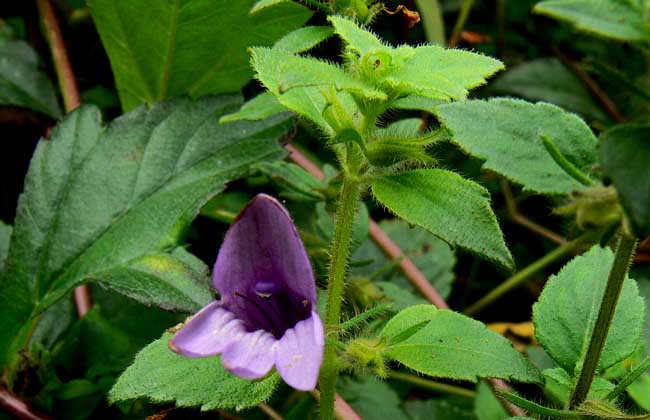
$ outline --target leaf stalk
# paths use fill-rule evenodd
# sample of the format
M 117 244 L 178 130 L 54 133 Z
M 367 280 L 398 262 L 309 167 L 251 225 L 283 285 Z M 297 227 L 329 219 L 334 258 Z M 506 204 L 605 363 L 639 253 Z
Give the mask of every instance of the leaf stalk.
M 528 266 L 518 272 L 470 306 L 464 312 L 466 315 L 473 316 L 480 312 L 488 306 L 494 303 L 504 295 L 516 288 L 529 279 L 530 277 L 550 264 L 565 256 L 576 252 L 582 246 L 586 243 L 590 242 L 593 236 L 593 232 L 587 232 L 577 238 L 563 244 L 553 250 Z

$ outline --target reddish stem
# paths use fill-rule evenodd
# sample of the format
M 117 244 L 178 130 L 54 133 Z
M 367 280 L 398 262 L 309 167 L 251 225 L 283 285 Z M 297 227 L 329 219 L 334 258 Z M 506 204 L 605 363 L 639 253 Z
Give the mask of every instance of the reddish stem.
M 515 416 L 526 417 L 527 413 L 521 408 L 507 401 L 500 399 L 501 402 L 504 407 L 511 415 Z M 512 392 L 512 388 L 508 384 L 501 380 L 492 378 L 493 379 L 487 379 L 492 388 L 496 390 L 500 389 L 505 391 Z
M 558 58 L 561 61 L 581 80 L 590 91 L 594 97 L 609 114 L 613 118 L 615 122 L 620 123 L 624 122 L 625 118 L 620 111 L 617 105 L 588 73 L 585 71 L 573 60 L 556 47 L 551 46 L 550 49 Z
M 3 387 L 0 387 L 0 407 L 20 419 L 27 420 L 54 420 L 54 418 L 39 411 L 20 398 Z
M 442 297 L 410 259 L 405 255 L 401 249 L 381 228 L 372 218 L 370 221 L 370 235 L 372 239 L 382 250 L 387 256 L 393 259 L 400 259 L 399 265 L 404 274 L 414 287 L 430 302 L 439 308 L 444 309 L 449 309 L 448 305 Z
M 36 2 L 42 21 L 45 36 L 50 48 L 62 95 L 66 112 L 70 112 L 79 106 L 81 102 L 76 80 L 70 62 L 57 18 L 53 6 L 49 0 L 37 0 Z
M 63 98 L 64 106 L 66 112 L 70 112 L 77 108 L 81 103 L 80 96 L 75 76 L 70 62 L 65 44 L 55 12 L 50 0 L 37 0 L 36 2 L 42 22 L 45 37 L 50 48 L 55 70 L 58 78 L 60 91 Z M 78 316 L 83 317 L 91 308 L 93 304 L 92 297 L 88 285 L 81 285 L 74 290 L 74 298 L 77 310 Z

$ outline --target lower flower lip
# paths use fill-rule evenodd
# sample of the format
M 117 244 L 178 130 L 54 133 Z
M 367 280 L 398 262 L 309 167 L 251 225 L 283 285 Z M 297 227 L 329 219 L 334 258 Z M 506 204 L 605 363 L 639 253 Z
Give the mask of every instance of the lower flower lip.
M 224 368 L 236 375 L 246 379 L 259 379 L 265 377 L 275 367 L 282 378 L 291 386 L 298 390 L 307 391 L 315 388 L 323 356 L 324 342 L 324 332 L 321 320 L 317 313 L 312 311 L 309 317 L 298 322 L 294 327 L 287 329 L 283 337 L 277 338 L 265 331 L 244 332 L 241 322 L 217 302 L 213 302 L 192 318 L 168 343 L 170 350 L 187 357 L 207 357 L 221 354 L 221 361 Z M 226 331 L 224 336 L 219 337 L 215 332 Z

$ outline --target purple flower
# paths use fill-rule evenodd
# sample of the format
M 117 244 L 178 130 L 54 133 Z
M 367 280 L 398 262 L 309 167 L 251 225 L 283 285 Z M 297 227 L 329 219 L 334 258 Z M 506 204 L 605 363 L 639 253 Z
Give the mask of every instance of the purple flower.
M 218 255 L 213 274 L 214 285 L 221 296 L 220 300 L 210 303 L 189 320 L 168 344 L 172 350 L 188 357 L 203 357 L 221 354 L 222 365 L 235 375 L 249 379 L 262 378 L 275 366 L 286 383 L 299 390 L 313 390 L 316 384 L 323 355 L 324 333 L 321 321 L 316 311 L 316 288 L 312 269 L 303 245 L 287 211 L 278 201 L 267 195 L 261 194 L 253 198 L 236 219 L 228 231 Z

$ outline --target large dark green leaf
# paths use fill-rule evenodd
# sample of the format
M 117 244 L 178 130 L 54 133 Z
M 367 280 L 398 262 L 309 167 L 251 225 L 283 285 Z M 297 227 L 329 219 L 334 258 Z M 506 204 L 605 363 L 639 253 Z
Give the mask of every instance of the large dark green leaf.
M 379 202 L 407 222 L 421 226 L 452 245 L 461 247 L 495 262 L 506 268 L 512 268 L 514 263 L 505 243 L 495 216 L 491 208 L 489 194 L 485 188 L 450 171 L 439 169 L 422 169 L 385 176 L 372 181 L 372 192 Z
M 595 246 L 588 252 L 571 260 L 557 275 L 550 278 L 533 310 L 533 318 L 536 338 L 554 360 L 569 373 L 573 373 L 577 364 L 581 363 L 594 327 L 614 256 L 611 250 Z M 636 349 L 640 339 L 643 324 L 644 304 L 635 282 L 628 278 L 624 284 L 619 301 L 599 363 L 599 368 L 606 368 L 627 357 Z
M 547 0 L 539 3 L 535 6 L 534 11 L 558 19 L 569 22 L 574 25 L 576 29 L 604 37 L 622 41 L 641 42 L 650 42 L 650 29 L 647 14 L 644 20 L 644 11 L 640 1 L 632 0 Z
M 137 355 L 133 364 L 124 372 L 110 392 L 109 401 L 114 402 L 144 398 L 153 402 L 162 403 L 174 402 L 178 407 L 199 407 L 203 410 L 230 409 L 242 409 L 257 405 L 270 397 L 279 380 L 279 376 L 274 374 L 260 381 L 249 381 L 230 374 L 222 366 L 218 357 L 198 358 L 188 358 L 174 353 L 167 347 L 172 335 L 166 332 L 161 338 L 148 345 Z
M 504 419 L 507 413 L 498 398 L 497 398 L 488 384 L 484 382 L 480 382 L 477 387 L 477 393 L 474 402 L 474 412 L 478 420 L 500 420 Z
M 405 408 L 407 412 L 413 420 L 476 420 L 471 405 L 472 400 L 460 397 L 443 397 L 439 398 L 426 400 L 413 400 L 405 402 Z
M 29 44 L 21 40 L 15 40 L 7 25 L 0 22 L 0 105 L 11 105 L 28 108 L 55 117 L 60 117 L 61 111 L 52 84 L 45 74 L 39 67 L 39 58 Z
M 373 377 L 369 377 L 359 381 L 348 378 L 343 379 L 338 383 L 338 388 L 345 401 L 349 403 L 364 420 L 381 420 L 385 419 L 398 420 L 409 420 L 409 416 L 404 411 L 401 407 L 401 402 L 399 396 L 388 384 Z
M 284 154 L 276 140 L 283 131 L 277 120 L 252 123 L 218 124 L 220 116 L 235 109 L 241 101 L 237 96 L 203 98 L 198 101 L 179 99 L 157 105 L 149 110 L 141 107 L 103 127 L 97 109 L 91 106 L 83 107 L 66 117 L 54 131 L 49 141 L 41 141 L 34 155 L 18 207 L 14 233 L 0 289 L 0 304 L 4 308 L 0 323 L 0 364 L 5 364 L 23 344 L 31 319 L 77 285 L 86 281 L 98 281 L 142 302 L 187 311 L 195 311 L 211 299 L 205 265 L 177 246 L 185 228 L 208 199 L 223 189 L 227 181 L 246 175 L 251 164 Z
M 593 96 L 577 76 L 556 58 L 540 58 L 510 68 L 499 78 L 488 86 L 489 91 L 501 95 L 515 96 L 534 101 L 545 101 L 579 114 L 588 119 L 594 119 L 607 122 L 608 118 L 595 101 Z
M 269 45 L 286 33 L 303 25 L 312 13 L 294 2 L 284 2 L 249 16 L 249 11 L 255 0 L 223 0 L 203 1 L 181 0 L 133 0 L 125 1 L 103 0 L 88 0 L 90 9 L 111 62 L 123 108 L 129 110 L 142 103 L 153 103 L 167 98 L 185 93 L 195 97 L 207 94 L 236 92 L 253 77 L 246 48 L 253 45 Z
M 0 221 L 0 273 L 4 267 L 4 263 L 8 253 L 9 244 L 12 231 L 12 227 L 3 223 L 4 222 Z
M 524 382 L 541 382 L 541 375 L 535 367 L 512 347 L 506 338 L 486 328 L 484 324 L 458 313 L 448 310 L 441 310 L 432 305 L 416 305 L 401 311 L 390 320 L 379 335 L 387 341 L 387 356 L 418 372 L 435 377 L 465 380 L 476 382 L 480 378 L 492 377 Z
M 485 161 L 484 168 L 492 170 L 521 185 L 526 189 L 545 194 L 566 194 L 585 187 L 564 171 L 547 151 L 540 135 L 544 135 L 551 139 L 559 150 L 572 165 L 585 172 L 589 172 L 597 160 L 597 140 L 587 125 L 580 118 L 557 107 L 546 103 L 535 104 L 519 100 L 499 98 L 487 101 L 475 100 L 442 105 L 435 109 L 443 124 L 452 132 L 452 140 L 468 153 Z
M 611 178 L 618 192 L 620 200 L 637 235 L 642 238 L 650 235 L 650 171 L 648 165 L 650 161 L 650 125 L 626 124 L 617 126 L 601 134 L 601 161 L 605 174 Z

